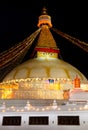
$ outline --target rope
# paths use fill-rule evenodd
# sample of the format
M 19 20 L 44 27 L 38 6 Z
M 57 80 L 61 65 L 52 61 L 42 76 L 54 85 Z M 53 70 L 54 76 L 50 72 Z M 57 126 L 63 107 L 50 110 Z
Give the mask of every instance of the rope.
M 31 34 L 31 35 L 21 42 L 17 44 L 9 49 L 5 51 L 0 54 L 0 81 L 2 81 L 5 76 L 15 67 L 20 63 L 21 63 L 21 62 L 28 51 L 32 45 L 33 42 L 39 33 L 41 29 L 39 28 L 38 30 Z
M 74 44 L 81 48 L 85 51 L 88 52 L 88 43 L 86 43 L 82 41 L 80 41 L 80 40 L 69 35 L 65 33 L 64 33 L 61 31 L 54 28 L 52 28 L 52 30 L 64 38 L 68 40 Z
M 13 60 L 16 59 L 20 56 L 23 55 L 21 54 L 27 52 L 30 47 L 37 36 L 39 34 L 40 30 L 39 28 L 37 31 L 36 31 L 27 38 L 21 42 L 17 45 L 14 46 L 16 47 L 13 47 L 6 51 L 1 53 L 0 56 L 0 68 L 2 67 L 6 67 L 8 64 L 12 64 L 9 62 L 11 62 L 15 61 Z

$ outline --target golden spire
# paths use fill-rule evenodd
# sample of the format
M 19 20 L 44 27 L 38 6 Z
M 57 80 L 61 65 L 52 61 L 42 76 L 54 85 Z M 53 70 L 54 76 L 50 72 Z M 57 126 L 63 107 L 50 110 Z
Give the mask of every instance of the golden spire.
M 53 37 L 49 29 L 51 27 L 52 27 L 51 21 L 51 17 L 47 14 L 47 11 L 45 7 L 44 7 L 42 11 L 42 15 L 39 16 L 38 25 L 38 27 L 41 27 L 41 31 L 39 37 L 36 48 L 37 51 L 50 52 L 58 53 L 59 51 L 59 50 Z

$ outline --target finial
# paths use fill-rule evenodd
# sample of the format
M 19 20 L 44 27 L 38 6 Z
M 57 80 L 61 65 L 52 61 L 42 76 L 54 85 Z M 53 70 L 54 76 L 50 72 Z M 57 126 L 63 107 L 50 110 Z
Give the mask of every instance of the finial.
M 43 15 L 47 14 L 47 10 L 46 7 L 43 7 L 42 12 Z
M 48 27 L 52 27 L 51 18 L 47 13 L 47 10 L 45 6 L 44 8 L 43 6 L 42 13 L 39 17 L 38 23 L 38 27 L 41 27 L 41 25 L 48 25 Z

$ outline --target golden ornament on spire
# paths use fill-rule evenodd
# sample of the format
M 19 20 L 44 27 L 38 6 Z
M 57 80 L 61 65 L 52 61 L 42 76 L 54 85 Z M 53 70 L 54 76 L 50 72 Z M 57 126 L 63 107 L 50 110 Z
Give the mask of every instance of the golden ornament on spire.
M 39 16 L 38 25 L 36 26 L 41 27 L 41 25 L 49 25 L 47 26 L 52 27 L 51 18 L 48 14 L 47 16 L 47 9 L 44 7 L 42 11 L 42 15 Z

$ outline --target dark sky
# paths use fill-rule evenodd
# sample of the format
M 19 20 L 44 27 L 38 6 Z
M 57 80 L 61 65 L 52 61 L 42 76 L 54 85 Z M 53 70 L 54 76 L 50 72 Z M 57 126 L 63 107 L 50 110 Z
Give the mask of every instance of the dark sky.
M 33 0 L 25 1 L 27 0 L 18 1 L 18 2 L 14 0 L 5 0 L 7 1 L 2 0 L 1 2 L 0 0 L 0 52 L 1 52 L 7 49 L 21 41 L 39 28 L 37 27 L 38 17 L 41 13 L 42 8 L 45 6 L 46 6 L 49 15 L 51 16 L 52 20 L 53 27 L 58 29 L 65 33 L 66 33 L 83 41 L 87 43 L 88 43 L 88 17 L 87 19 L 88 14 L 88 10 L 87 3 L 79 1 L 79 2 L 76 0 L 77 1 L 71 0 L 70 2 L 66 0 Z M 64 39 L 60 37 L 56 34 L 54 34 L 54 35 L 56 39 L 55 39 L 61 51 L 61 55 L 64 61 L 68 62 L 77 68 L 88 78 L 88 53 L 76 46 Z

